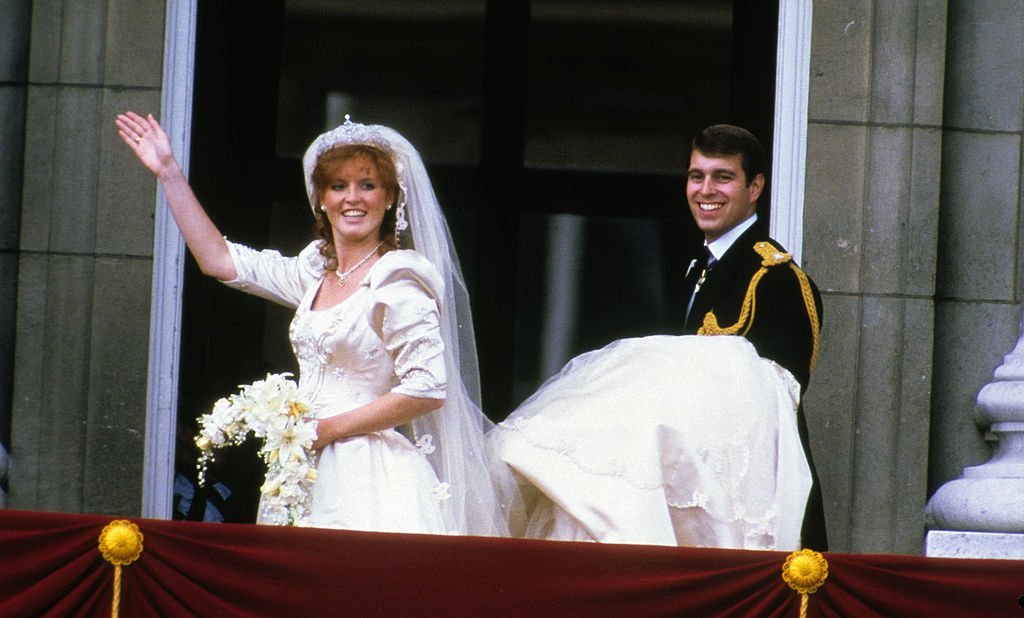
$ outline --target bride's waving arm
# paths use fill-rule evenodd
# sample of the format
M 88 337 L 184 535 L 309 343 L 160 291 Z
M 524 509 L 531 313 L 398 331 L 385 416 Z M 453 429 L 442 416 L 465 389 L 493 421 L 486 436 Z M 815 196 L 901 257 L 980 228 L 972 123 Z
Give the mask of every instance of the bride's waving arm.
M 133 152 L 142 164 L 156 176 L 166 196 L 172 214 L 190 251 L 198 263 L 203 273 L 223 281 L 236 279 L 236 270 L 223 236 L 199 203 L 173 154 L 167 135 L 151 114 L 145 118 L 131 111 L 117 115 L 116 123 L 120 137 Z

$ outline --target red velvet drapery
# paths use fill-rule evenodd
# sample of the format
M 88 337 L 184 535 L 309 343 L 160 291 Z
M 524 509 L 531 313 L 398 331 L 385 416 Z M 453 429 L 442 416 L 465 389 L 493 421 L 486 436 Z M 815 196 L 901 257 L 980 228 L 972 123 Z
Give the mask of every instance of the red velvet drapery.
M 144 536 L 142 556 L 122 570 L 120 616 L 486 616 L 798 616 L 800 600 L 780 576 L 786 552 L 770 552 L 544 542 L 472 537 L 445 537 L 133 519 Z M 1023 616 L 1018 597 L 1024 593 L 1024 561 L 937 559 L 911 556 L 826 554 L 830 573 L 824 586 L 810 597 L 808 616 Z M 102 529 L 116 517 L 0 510 L 0 616 L 110 616 L 114 567 L 101 556 L 97 543 Z

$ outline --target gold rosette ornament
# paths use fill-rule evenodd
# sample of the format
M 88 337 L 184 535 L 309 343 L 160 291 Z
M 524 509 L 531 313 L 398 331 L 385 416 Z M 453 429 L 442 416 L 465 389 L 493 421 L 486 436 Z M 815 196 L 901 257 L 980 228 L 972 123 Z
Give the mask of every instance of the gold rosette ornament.
M 99 551 L 106 560 L 115 566 L 113 596 L 111 617 L 117 618 L 119 611 L 119 601 L 121 586 L 121 567 L 130 564 L 139 558 L 143 550 L 143 536 L 137 525 L 126 520 L 115 520 L 105 526 L 99 537 Z
M 791 588 L 801 595 L 800 617 L 805 618 L 807 614 L 808 595 L 813 594 L 824 584 L 828 574 L 828 564 L 825 558 L 818 552 L 808 549 L 792 552 L 786 559 L 782 568 L 782 578 Z

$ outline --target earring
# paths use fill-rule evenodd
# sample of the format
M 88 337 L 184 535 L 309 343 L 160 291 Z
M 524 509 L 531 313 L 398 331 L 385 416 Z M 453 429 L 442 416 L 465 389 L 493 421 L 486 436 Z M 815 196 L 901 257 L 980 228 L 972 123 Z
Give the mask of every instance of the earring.
M 326 212 L 326 208 L 325 206 L 321 204 L 319 208 L 320 208 L 321 211 Z
M 400 234 L 407 229 L 409 225 L 406 219 L 405 214 L 406 207 L 404 198 L 399 198 L 403 200 L 397 204 L 395 222 L 395 248 L 401 248 L 400 238 Z
M 392 209 L 393 205 L 393 204 L 388 203 L 390 204 L 386 205 L 386 210 L 389 211 Z

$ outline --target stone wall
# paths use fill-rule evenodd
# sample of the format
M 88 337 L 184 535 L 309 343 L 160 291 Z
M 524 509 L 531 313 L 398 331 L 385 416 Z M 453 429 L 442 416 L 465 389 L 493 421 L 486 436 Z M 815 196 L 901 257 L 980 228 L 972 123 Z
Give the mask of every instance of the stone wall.
M 806 408 L 825 496 L 832 550 L 919 553 L 922 546 L 933 366 L 934 299 L 937 261 L 946 17 L 945 1 L 815 1 L 813 17 L 806 186 L 804 266 L 823 290 L 825 313 L 822 357 L 808 393 Z
M 949 40 L 945 96 L 942 183 L 938 263 L 932 439 L 932 456 L 929 463 L 929 487 L 932 492 L 948 480 L 958 477 L 965 466 L 980 464 L 991 455 L 975 410 L 976 396 L 1014 346 L 1020 333 L 1023 282 L 1021 233 L 1022 211 L 1022 149 L 1024 145 L 1024 3 L 1012 0 L 950 0 L 949 5 Z
M 9 507 L 65 511 L 137 514 L 140 508 L 148 344 L 154 183 L 141 172 L 117 136 L 113 123 L 115 113 L 126 108 L 158 110 L 160 98 L 164 3 L 157 0 L 127 2 L 94 0 L 83 2 L 32 2 L 27 90 L 25 97 L 25 139 L 17 272 L 17 308 L 13 392 L 12 463 Z
M 826 315 L 823 359 L 809 393 L 807 406 L 823 479 L 834 550 L 919 553 L 924 530 L 923 511 L 929 494 L 968 466 L 985 461 L 991 452 L 974 412 L 977 394 L 1018 339 L 1021 316 L 1021 156 L 1024 115 L 1024 4 L 1010 0 L 891 1 L 815 1 L 805 223 L 805 266 L 825 291 Z
M 6 452 L 10 445 L 11 405 L 13 382 L 18 260 L 18 247 L 25 125 L 25 108 L 28 72 L 28 33 L 31 5 L 30 0 L 0 0 L 0 12 L 4 17 L 0 22 L 0 489 L 6 488 L 7 468 Z M 0 490 L 0 507 L 5 504 L 5 492 Z

